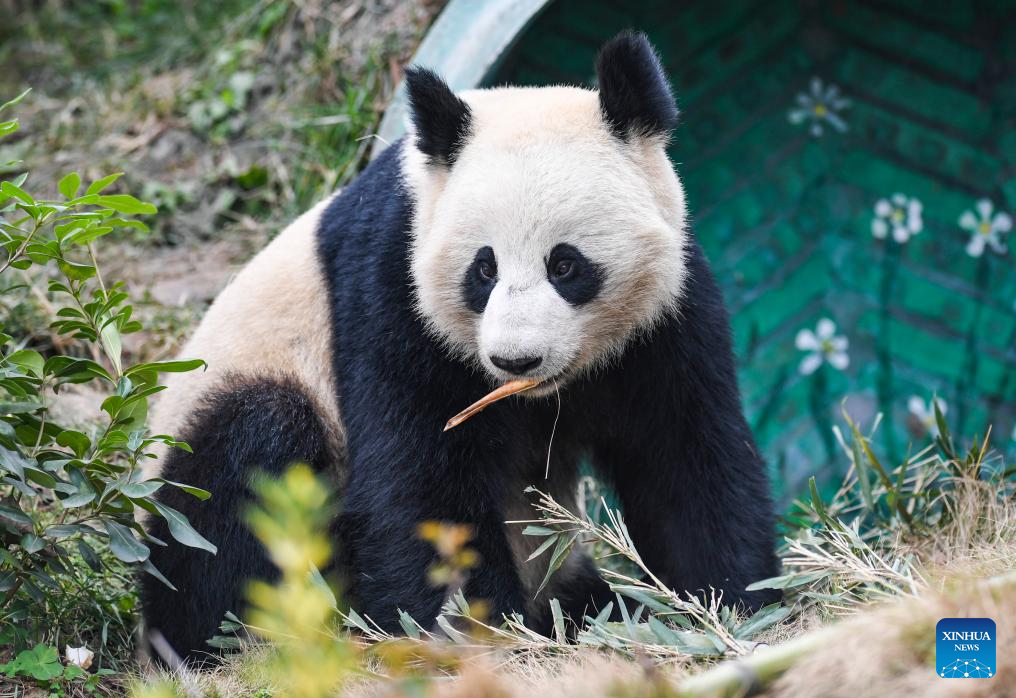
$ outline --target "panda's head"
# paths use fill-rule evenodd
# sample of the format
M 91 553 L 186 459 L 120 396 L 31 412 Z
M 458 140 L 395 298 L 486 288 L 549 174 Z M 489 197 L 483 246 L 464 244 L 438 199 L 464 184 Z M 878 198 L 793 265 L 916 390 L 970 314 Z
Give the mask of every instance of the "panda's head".
M 456 96 L 440 78 L 427 70 L 411 69 L 406 76 L 414 126 L 404 153 L 404 171 L 414 202 L 412 273 L 419 311 L 431 330 L 462 358 L 481 367 L 497 382 L 524 376 L 564 382 L 616 356 L 631 338 L 649 329 L 677 304 L 686 277 L 684 195 L 665 151 L 678 111 L 656 54 L 644 35 L 627 33 L 606 44 L 597 60 L 598 91 L 569 87 L 509 88 L 469 91 Z

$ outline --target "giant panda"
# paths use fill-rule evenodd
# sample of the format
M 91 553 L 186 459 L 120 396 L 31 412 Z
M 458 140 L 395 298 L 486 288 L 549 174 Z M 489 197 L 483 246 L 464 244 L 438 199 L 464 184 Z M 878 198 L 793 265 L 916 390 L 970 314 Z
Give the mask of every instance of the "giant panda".
M 598 90 L 573 87 L 499 88 L 454 93 L 434 72 L 414 67 L 405 74 L 412 121 L 408 135 L 388 148 L 348 187 L 298 218 L 235 277 L 210 308 L 183 352 L 206 360 L 208 369 L 175 378 L 154 413 L 155 429 L 186 439 L 193 451 L 173 450 L 149 474 L 198 485 L 214 493 L 207 502 L 164 488 L 161 496 L 218 546 L 217 556 L 176 545 L 153 548 L 151 559 L 179 591 L 147 578 L 143 590 L 144 619 L 184 658 L 204 653 L 225 612 L 242 610 L 245 579 L 272 577 L 271 564 L 238 515 L 249 501 L 253 473 L 277 474 L 295 460 L 311 464 L 340 486 L 341 510 L 334 532 L 353 607 L 386 630 L 399 631 L 399 608 L 426 625 L 437 616 L 445 591 L 427 582 L 435 551 L 416 535 L 421 521 L 436 520 L 469 524 L 480 561 L 466 583 L 466 596 L 485 600 L 493 618 L 516 611 L 537 631 L 551 623 L 547 600 L 556 597 L 573 620 L 604 606 L 611 594 L 587 556 L 576 548 L 548 589 L 536 595 L 546 562 L 525 562 L 535 543 L 506 521 L 534 517 L 523 490 L 533 484 L 573 506 L 580 462 L 586 460 L 617 494 L 630 535 L 645 561 L 662 581 L 683 592 L 721 591 L 725 602 L 753 608 L 775 600 L 772 591 L 745 591 L 749 583 L 775 574 L 774 523 L 766 471 L 740 407 L 727 312 L 705 257 L 688 227 L 683 188 L 665 151 L 679 114 L 658 57 L 644 35 L 626 32 L 603 46 L 597 60 Z M 441 431 L 447 419 L 500 383 L 522 376 L 543 379 L 537 388 L 496 404 L 456 429 Z M 149 532 L 167 540 L 166 522 L 152 518 Z

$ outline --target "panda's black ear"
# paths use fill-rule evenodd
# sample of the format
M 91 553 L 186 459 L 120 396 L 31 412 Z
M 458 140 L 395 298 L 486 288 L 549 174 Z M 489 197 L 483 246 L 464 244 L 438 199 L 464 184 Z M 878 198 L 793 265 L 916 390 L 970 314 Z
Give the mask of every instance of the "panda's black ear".
M 405 77 L 411 113 L 416 135 L 416 147 L 426 155 L 432 164 L 451 167 L 465 144 L 471 130 L 471 114 L 469 106 L 454 94 L 446 82 L 431 70 L 417 67 L 407 69 Z
M 605 44 L 598 55 L 596 67 L 601 112 L 612 133 L 623 141 L 634 137 L 668 136 L 677 125 L 678 109 L 658 56 L 644 33 L 627 30 Z

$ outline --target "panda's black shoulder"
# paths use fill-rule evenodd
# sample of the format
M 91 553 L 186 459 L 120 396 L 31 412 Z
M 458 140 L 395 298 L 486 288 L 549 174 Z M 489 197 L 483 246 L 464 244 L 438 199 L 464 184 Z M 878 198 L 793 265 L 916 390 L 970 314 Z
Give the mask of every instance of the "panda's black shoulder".
M 390 145 L 326 206 L 318 223 L 317 246 L 319 257 L 329 273 L 334 263 L 350 256 L 354 259 L 366 254 L 390 251 L 395 246 L 404 246 L 407 242 L 412 210 L 411 200 L 404 178 L 402 166 L 402 152 L 405 142 L 404 138 Z

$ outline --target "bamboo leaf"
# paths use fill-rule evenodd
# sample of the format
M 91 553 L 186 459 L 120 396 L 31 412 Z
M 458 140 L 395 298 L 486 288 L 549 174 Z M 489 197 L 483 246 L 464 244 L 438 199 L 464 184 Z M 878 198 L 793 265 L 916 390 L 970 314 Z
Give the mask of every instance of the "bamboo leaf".
M 544 577 L 534 595 L 534 598 L 540 594 L 549 582 L 554 573 L 562 566 L 578 537 L 578 533 L 571 536 L 562 536 L 558 538 L 556 546 L 552 554 L 548 565 L 548 569 Z

